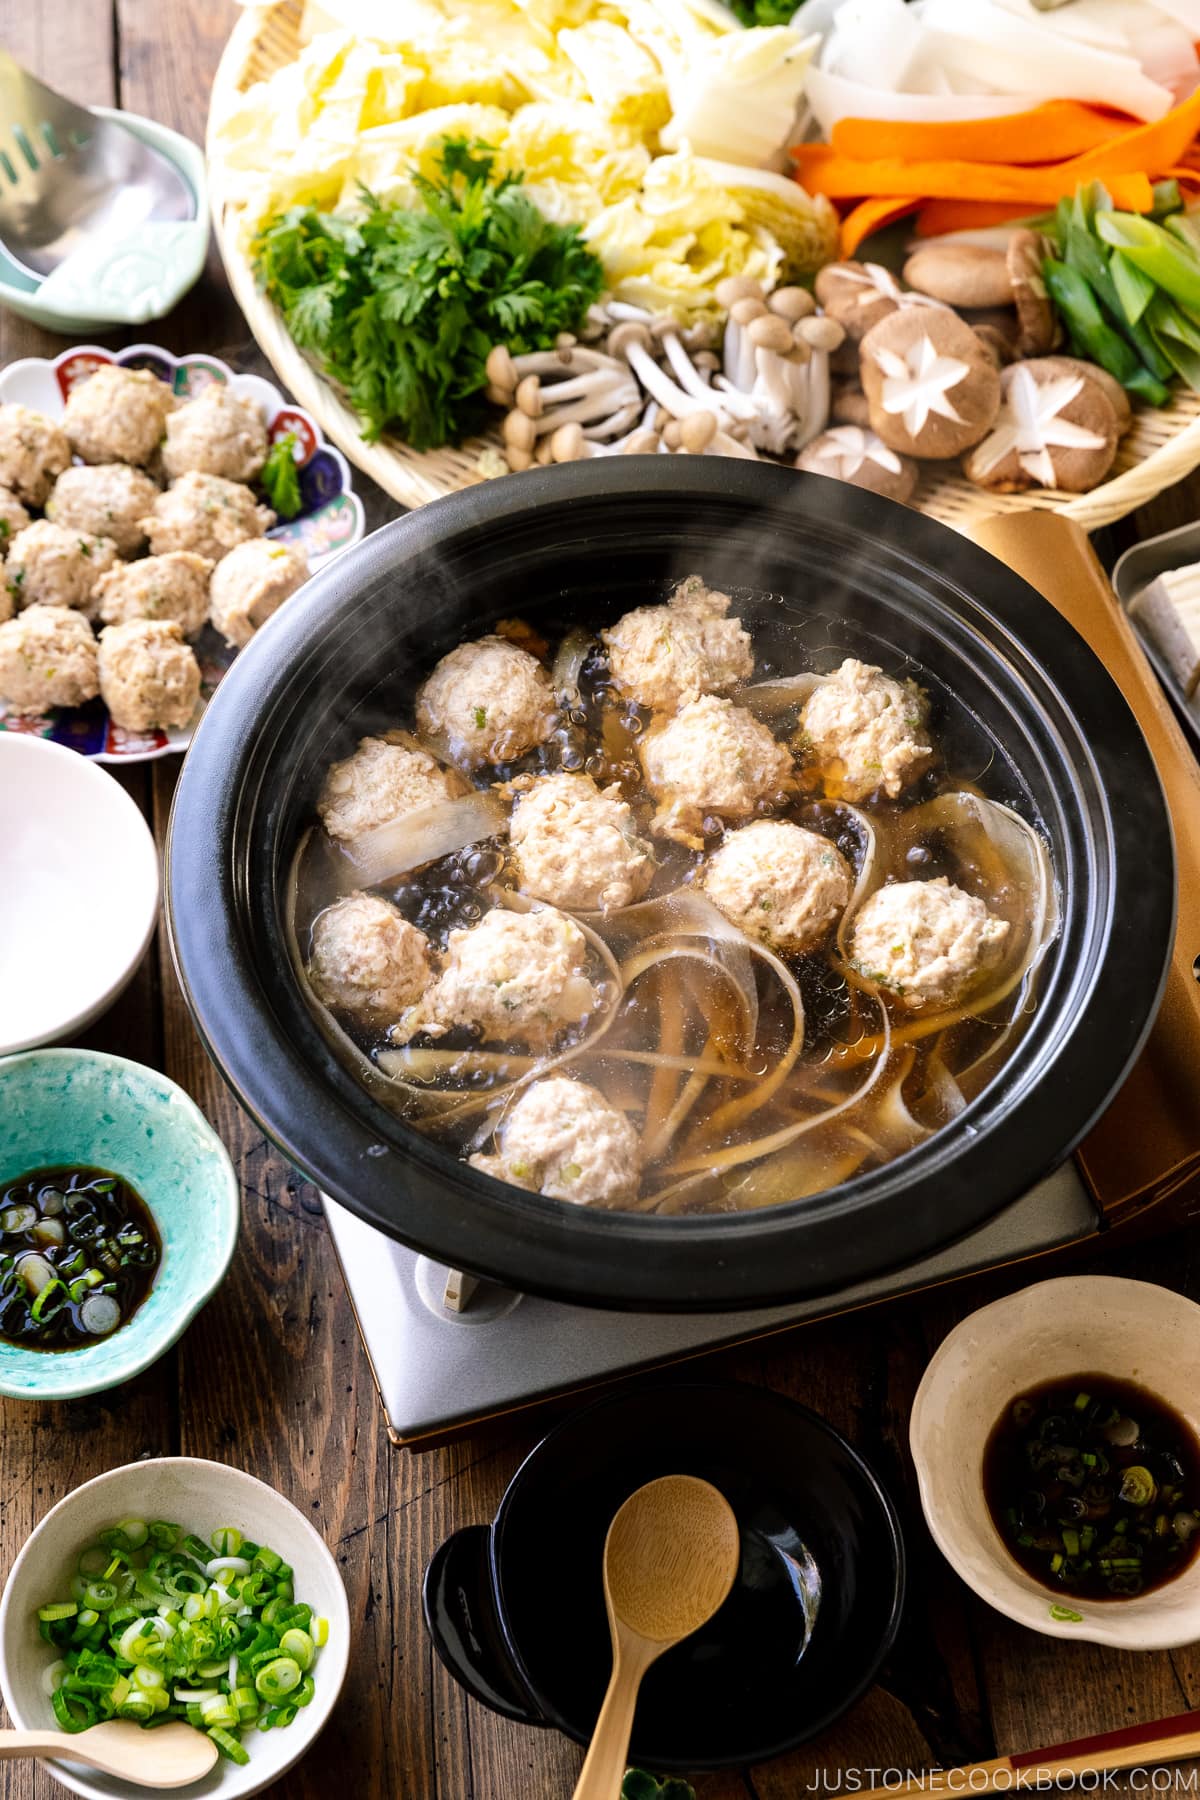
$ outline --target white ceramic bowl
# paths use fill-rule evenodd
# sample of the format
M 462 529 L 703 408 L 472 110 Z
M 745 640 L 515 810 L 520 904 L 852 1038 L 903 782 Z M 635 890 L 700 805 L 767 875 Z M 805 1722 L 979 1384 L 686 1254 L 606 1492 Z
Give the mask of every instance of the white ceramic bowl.
M 315 1696 L 287 1728 L 244 1734 L 250 1761 L 242 1767 L 222 1757 L 211 1774 L 187 1790 L 188 1796 L 243 1800 L 278 1780 L 310 1747 L 330 1716 L 345 1678 L 349 1646 L 349 1611 L 344 1587 L 335 1558 L 307 1519 L 280 1494 L 248 1474 L 223 1464 L 180 1456 L 127 1464 L 85 1483 L 61 1500 L 35 1529 L 14 1564 L 0 1604 L 0 1691 L 17 1728 L 54 1725 L 54 1716 L 41 1682 L 56 1653 L 37 1635 L 36 1609 L 64 1590 L 80 1551 L 103 1529 L 126 1517 L 168 1519 L 206 1538 L 221 1525 L 237 1526 L 248 1538 L 276 1549 L 295 1569 L 295 1596 L 329 1621 L 329 1638 L 313 1666 Z M 89 1800 L 144 1800 L 147 1789 L 57 1759 L 44 1766 L 68 1790 Z
M 1144 1596 L 1100 1602 L 1053 1592 L 1028 1575 L 1009 1553 L 991 1519 L 984 1495 L 982 1465 L 988 1435 L 1011 1401 L 1026 1390 L 1059 1377 L 1105 1375 L 1135 1382 L 1161 1397 L 1200 1435 L 1200 1306 L 1158 1285 L 1114 1277 L 1068 1277 L 1038 1283 L 974 1312 L 951 1332 L 926 1368 L 913 1405 L 910 1439 L 926 1521 L 938 1546 L 959 1575 L 982 1599 L 1016 1622 L 1047 1635 L 1134 1650 L 1164 1650 L 1200 1641 L 1200 1557 L 1169 1583 Z
M 72 751 L 38 737 L 0 732 L 0 839 L 5 876 L 0 883 L 0 1054 L 52 1042 L 81 1030 L 119 995 L 144 955 L 156 924 L 160 888 L 158 855 L 153 837 L 137 806 L 112 776 Z

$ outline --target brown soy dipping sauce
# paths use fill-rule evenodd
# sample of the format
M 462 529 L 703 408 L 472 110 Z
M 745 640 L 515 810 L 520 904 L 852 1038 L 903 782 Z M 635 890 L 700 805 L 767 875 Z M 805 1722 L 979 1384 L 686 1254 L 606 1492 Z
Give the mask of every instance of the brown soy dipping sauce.
M 1164 1400 L 1135 1383 L 1096 1374 L 1082 1374 L 1050 1381 L 1016 1396 L 991 1432 L 984 1454 L 984 1491 L 993 1522 L 1010 1553 L 1026 1572 L 1055 1592 L 1090 1600 L 1120 1600 L 1149 1592 L 1178 1576 L 1193 1560 L 1200 1538 L 1200 1448 L 1193 1430 Z
M 128 1322 L 149 1293 L 162 1256 L 161 1240 L 149 1209 L 134 1188 L 119 1175 L 93 1166 L 63 1165 L 42 1168 L 21 1176 L 0 1190 L 0 1339 L 28 1350 L 68 1351 L 102 1341 Z

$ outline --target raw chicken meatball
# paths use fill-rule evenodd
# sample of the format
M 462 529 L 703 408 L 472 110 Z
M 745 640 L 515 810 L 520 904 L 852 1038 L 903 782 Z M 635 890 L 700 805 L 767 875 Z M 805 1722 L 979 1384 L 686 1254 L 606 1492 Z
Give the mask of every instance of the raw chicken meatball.
M 200 695 L 201 671 L 191 648 L 184 641 L 180 625 L 173 620 L 134 619 L 103 629 L 99 639 L 99 679 L 101 695 L 115 724 L 134 733 L 188 725 Z
M 929 765 L 934 751 L 926 740 L 927 708 L 924 697 L 914 685 L 901 683 L 883 674 L 880 668 L 850 658 L 812 692 L 802 711 L 800 722 L 806 748 L 822 770 L 828 790 L 844 800 L 855 801 L 879 790 L 894 798 Z
M 17 403 L 0 404 L 0 485 L 26 505 L 43 506 L 54 482 L 71 464 L 71 448 L 60 426 L 44 415 Z
M 457 797 L 466 786 L 457 775 L 441 767 L 429 753 L 413 746 L 402 731 L 362 738 L 352 755 L 332 765 L 327 774 L 316 807 L 329 836 L 339 841 L 349 841 L 407 813 Z
M 543 1046 L 565 1027 L 579 1022 L 598 1007 L 600 997 L 585 971 L 588 942 L 576 923 L 550 906 L 522 914 L 500 907 L 488 912 L 475 927 L 450 931 L 439 979 L 393 1028 L 393 1040 L 403 1044 L 422 1030 L 435 1038 L 458 1026 L 474 1029 L 483 1041 Z
M 770 798 L 790 781 L 794 767 L 789 753 L 755 717 L 726 699 L 707 694 L 685 705 L 675 718 L 645 735 L 640 748 L 645 779 L 659 804 L 651 826 L 655 832 L 698 848 L 702 846 L 701 827 L 707 815 L 736 820 L 753 814 L 759 802 Z
M 213 574 L 210 593 L 212 623 L 231 646 L 241 648 L 307 580 L 310 572 L 304 552 L 288 544 L 262 538 L 252 538 L 236 546 L 219 562 Z
M 587 774 L 558 773 L 539 777 L 519 799 L 511 821 L 510 836 L 518 858 L 522 889 L 535 897 L 569 909 L 604 910 L 625 906 L 643 894 L 653 875 L 654 861 L 650 847 L 639 835 L 634 814 L 616 785 L 601 791 Z
M 186 551 L 218 561 L 241 542 L 261 537 L 275 522 L 275 515 L 268 507 L 259 504 L 251 490 L 243 484 L 198 471 L 188 471 L 162 493 L 155 491 L 144 510 L 148 515 L 143 521 L 153 554 Z
M 672 712 L 683 703 L 707 692 L 724 692 L 751 676 L 754 658 L 750 637 L 737 618 L 726 618 L 731 601 L 727 594 L 710 590 L 695 575 L 682 582 L 665 605 L 642 606 L 626 614 L 612 628 L 600 633 L 608 652 L 611 673 L 618 688 L 641 706 Z
M 95 616 L 95 591 L 102 576 L 117 563 L 116 545 L 109 538 L 87 536 L 78 531 L 48 520 L 37 520 L 17 534 L 11 545 L 4 569 L 9 590 L 18 606 L 41 605 L 77 608 L 87 619 Z
M 554 725 L 555 705 L 551 684 L 544 668 L 529 652 L 500 637 L 491 635 L 458 646 L 438 662 L 416 696 L 417 720 L 423 730 L 447 740 L 454 756 L 472 766 L 514 761 L 547 739 Z
M 520 1187 L 574 1203 L 621 1207 L 635 1200 L 641 1177 L 641 1154 L 637 1133 L 627 1118 L 590 1085 L 562 1076 L 551 1076 L 530 1085 L 506 1114 L 497 1133 L 497 1154 L 477 1154 L 468 1159 L 473 1167 Z
M 35 605 L 0 626 L 0 695 L 17 713 L 38 714 L 51 707 L 76 707 L 95 697 L 99 690 L 97 643 L 88 623 L 76 610 Z
M 268 451 L 267 429 L 262 414 L 253 401 L 233 393 L 224 383 L 212 382 L 194 399 L 179 408 L 167 422 L 162 464 L 170 481 L 194 470 L 242 483 L 252 480 L 262 470 Z
M 17 497 L 9 489 L 0 487 L 0 551 L 19 532 L 30 522 L 29 512 Z
M 420 998 L 432 977 L 428 941 L 422 932 L 407 921 L 393 904 L 366 892 L 354 892 L 323 911 L 314 922 L 308 976 L 317 995 L 327 1006 L 352 1013 L 372 1025 L 386 1026 Z
M 888 884 L 869 897 L 857 914 L 850 934 L 849 955 L 855 967 L 870 981 L 894 993 L 908 1008 L 952 1004 L 963 996 L 981 974 L 1000 960 L 1010 928 L 1007 922 L 991 914 L 983 901 L 941 878 Z
M 111 569 L 97 584 L 95 595 L 101 620 L 108 626 L 136 619 L 174 620 L 187 638 L 196 635 L 205 624 L 209 606 L 209 579 L 213 565 L 208 559 L 181 551 L 146 558 Z
M 154 458 L 163 439 L 168 416 L 176 404 L 171 389 L 148 370 L 135 370 L 105 364 L 86 380 L 73 388 L 64 411 L 63 427 L 72 450 L 87 464 L 105 464 L 117 462 L 145 465 Z
M 60 475 L 45 509 L 46 518 L 69 529 L 110 538 L 124 557 L 136 554 L 145 547 L 144 516 L 159 496 L 158 486 L 141 470 L 122 463 L 74 466 Z
M 727 835 L 705 868 L 702 882 L 709 898 L 731 922 L 749 934 L 786 953 L 800 954 L 812 950 L 826 935 L 848 903 L 854 884 L 853 872 L 836 846 L 823 835 L 780 820 L 756 820 Z

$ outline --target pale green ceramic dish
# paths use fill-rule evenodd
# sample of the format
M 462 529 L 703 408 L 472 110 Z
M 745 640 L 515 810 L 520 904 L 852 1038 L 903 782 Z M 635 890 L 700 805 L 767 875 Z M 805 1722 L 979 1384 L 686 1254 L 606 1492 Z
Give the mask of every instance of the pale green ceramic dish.
M 127 1059 L 78 1049 L 34 1050 L 0 1060 L 0 1185 L 40 1167 L 73 1163 L 103 1168 L 126 1178 L 148 1203 L 163 1242 L 163 1258 L 148 1297 L 130 1320 L 105 1341 L 63 1353 L 31 1351 L 0 1341 L 0 1393 L 25 1400 L 63 1400 L 117 1387 L 154 1363 L 176 1340 L 223 1280 L 235 1247 L 240 1214 L 238 1183 L 227 1151 L 191 1099 L 164 1075 Z
M 74 337 L 162 318 L 195 283 L 204 267 L 209 235 L 209 211 L 204 153 L 198 146 L 182 135 L 140 115 L 95 106 L 96 115 L 120 124 L 175 163 L 191 187 L 196 200 L 196 217 L 186 222 L 145 226 L 132 239 L 99 243 L 40 282 L 15 264 L 0 246 L 0 305 L 50 331 Z

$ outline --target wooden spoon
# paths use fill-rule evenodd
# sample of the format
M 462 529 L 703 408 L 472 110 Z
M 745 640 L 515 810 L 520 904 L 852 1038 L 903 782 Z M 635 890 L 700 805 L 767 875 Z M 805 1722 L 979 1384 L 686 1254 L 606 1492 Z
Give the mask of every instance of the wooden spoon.
M 624 1502 L 610 1525 L 604 1549 L 604 1586 L 613 1650 L 613 1672 L 573 1800 L 617 1800 L 624 1775 L 638 1689 L 647 1670 L 665 1651 L 694 1633 L 712 1617 L 730 1592 L 739 1564 L 739 1531 L 733 1511 L 721 1493 L 708 1482 L 689 1476 L 667 1476 L 641 1487 Z
M 46 1755 L 71 1760 L 147 1788 L 162 1790 L 185 1787 L 201 1779 L 216 1763 L 219 1753 L 214 1740 L 180 1720 L 147 1731 L 135 1722 L 117 1720 L 98 1724 L 78 1733 L 46 1729 L 0 1731 L 0 1760 Z

